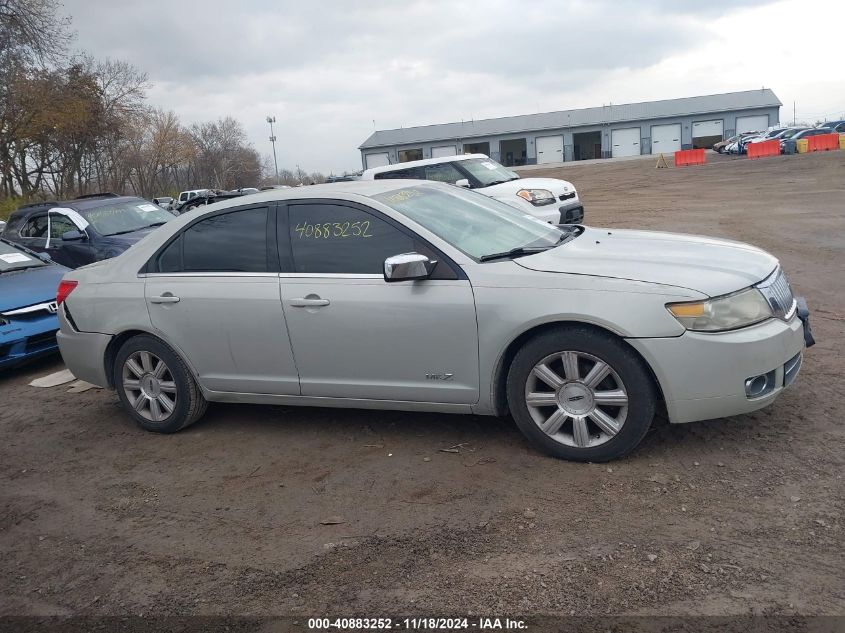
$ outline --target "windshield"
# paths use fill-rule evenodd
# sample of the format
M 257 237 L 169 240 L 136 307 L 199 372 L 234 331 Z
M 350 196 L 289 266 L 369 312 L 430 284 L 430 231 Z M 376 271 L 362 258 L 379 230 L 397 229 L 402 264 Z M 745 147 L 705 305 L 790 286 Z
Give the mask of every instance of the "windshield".
M 14 270 L 39 267 L 47 264 L 31 254 L 17 248 L 4 240 L 0 239 L 0 274 Z
M 174 219 L 174 215 L 151 203 L 141 200 L 132 200 L 132 201 L 108 204 L 91 209 L 80 211 L 81 215 L 88 221 L 99 234 L 107 236 L 127 233 L 162 224 Z
M 508 205 L 478 193 L 452 186 L 446 187 L 430 184 L 422 184 L 385 192 L 371 197 L 401 213 L 471 257 L 478 259 L 486 255 L 500 253 L 520 248 L 546 248 L 558 244 L 565 233 L 556 227 L 524 213 Z
M 484 187 L 513 180 L 519 179 L 519 176 L 504 167 L 491 159 L 487 158 L 476 158 L 471 159 L 456 161 L 458 166 L 471 174 L 480 184 L 476 186 Z

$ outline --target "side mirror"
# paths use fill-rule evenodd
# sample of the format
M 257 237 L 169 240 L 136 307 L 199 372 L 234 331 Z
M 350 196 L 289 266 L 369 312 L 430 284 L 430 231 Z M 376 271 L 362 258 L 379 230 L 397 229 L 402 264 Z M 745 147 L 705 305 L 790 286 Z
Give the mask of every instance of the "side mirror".
M 470 183 L 468 179 L 458 179 L 454 184 L 459 187 L 470 188 Z
M 61 241 L 82 241 L 85 237 L 80 231 L 76 230 L 72 230 L 66 232 L 61 235 Z
M 429 277 L 433 271 L 437 263 L 426 256 L 415 252 L 412 252 L 388 257 L 384 263 L 384 277 L 386 282 L 392 282 L 425 279 Z

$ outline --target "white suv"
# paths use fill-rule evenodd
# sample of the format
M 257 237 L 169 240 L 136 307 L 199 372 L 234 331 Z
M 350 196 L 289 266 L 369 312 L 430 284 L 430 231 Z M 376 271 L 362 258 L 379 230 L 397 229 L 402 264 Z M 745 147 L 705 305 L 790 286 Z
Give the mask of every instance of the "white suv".
M 506 203 L 542 220 L 554 224 L 574 224 L 583 222 L 584 210 L 575 187 L 568 181 L 550 178 L 523 178 L 483 154 L 469 154 L 413 161 L 364 170 L 361 180 L 402 179 L 429 180 L 444 182 L 473 189 L 483 194 Z

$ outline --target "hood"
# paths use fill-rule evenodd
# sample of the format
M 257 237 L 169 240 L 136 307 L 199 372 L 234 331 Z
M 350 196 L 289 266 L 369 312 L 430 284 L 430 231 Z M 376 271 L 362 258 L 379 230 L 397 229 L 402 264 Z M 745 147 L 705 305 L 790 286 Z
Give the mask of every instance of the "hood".
M 695 290 L 711 297 L 731 293 L 759 282 L 774 270 L 778 263 L 775 257 L 758 248 L 735 241 L 698 236 L 645 231 L 587 228 L 582 234 L 568 243 L 544 252 L 514 260 L 519 266 L 538 271 L 578 274 L 634 280 Z
M 493 197 L 506 194 L 513 194 L 522 189 L 545 189 L 550 191 L 557 197 L 565 193 L 575 191 L 575 187 L 570 182 L 563 180 L 551 178 L 520 178 L 520 179 L 498 184 L 488 187 L 479 188 L 475 190 Z
M 0 274 L 0 312 L 11 310 L 48 301 L 54 301 L 59 283 L 68 269 L 58 265 L 48 265 L 38 268 L 10 271 Z
M 120 235 L 108 236 L 102 236 L 100 243 L 112 245 L 121 246 L 125 249 L 141 240 L 148 235 L 158 227 L 151 228 L 147 228 Z

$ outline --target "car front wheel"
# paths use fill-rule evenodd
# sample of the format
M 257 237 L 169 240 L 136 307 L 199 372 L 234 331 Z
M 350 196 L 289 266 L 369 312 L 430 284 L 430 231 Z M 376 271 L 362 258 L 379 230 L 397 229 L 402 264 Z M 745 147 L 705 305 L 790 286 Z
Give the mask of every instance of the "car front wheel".
M 173 350 L 161 341 L 149 335 L 138 335 L 126 341 L 117 353 L 114 368 L 114 383 L 122 404 L 131 417 L 145 430 L 162 433 L 173 433 L 188 426 L 200 418 L 207 408 L 207 404 L 187 366 Z
M 568 460 L 601 462 L 619 458 L 637 446 L 649 429 L 655 413 L 657 395 L 650 373 L 640 357 L 620 340 L 609 334 L 588 328 L 572 327 L 544 333 L 526 343 L 514 358 L 508 374 L 507 389 L 510 411 L 520 429 L 532 444 L 551 455 Z

